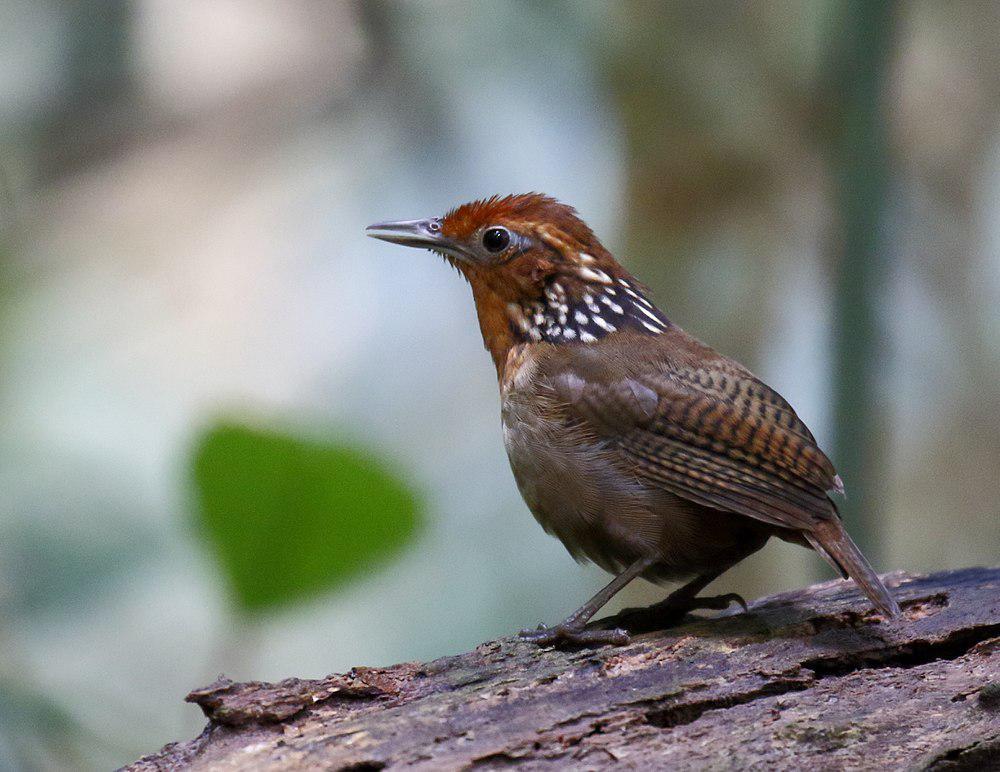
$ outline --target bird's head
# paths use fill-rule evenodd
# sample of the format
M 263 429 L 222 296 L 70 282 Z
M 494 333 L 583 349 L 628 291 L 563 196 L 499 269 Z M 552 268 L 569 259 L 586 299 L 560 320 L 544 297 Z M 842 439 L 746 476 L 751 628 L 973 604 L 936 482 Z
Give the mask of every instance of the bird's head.
M 500 372 L 510 348 L 522 342 L 575 345 L 592 343 L 608 334 L 628 328 L 641 333 L 658 334 L 671 324 L 646 298 L 642 286 L 615 260 L 573 208 L 541 194 L 530 193 L 485 199 L 461 205 L 441 217 L 374 224 L 366 229 L 369 236 L 402 245 L 425 248 L 441 254 L 464 275 L 472 287 L 483 338 Z

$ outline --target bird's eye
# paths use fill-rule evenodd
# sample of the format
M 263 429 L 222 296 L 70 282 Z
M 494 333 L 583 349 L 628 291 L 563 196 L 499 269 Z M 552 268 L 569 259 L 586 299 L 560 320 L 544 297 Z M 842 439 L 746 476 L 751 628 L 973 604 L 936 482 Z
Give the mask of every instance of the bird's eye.
M 483 246 L 491 253 L 498 253 L 506 249 L 510 242 L 510 233 L 505 228 L 497 227 L 487 229 L 483 234 L 482 239 Z

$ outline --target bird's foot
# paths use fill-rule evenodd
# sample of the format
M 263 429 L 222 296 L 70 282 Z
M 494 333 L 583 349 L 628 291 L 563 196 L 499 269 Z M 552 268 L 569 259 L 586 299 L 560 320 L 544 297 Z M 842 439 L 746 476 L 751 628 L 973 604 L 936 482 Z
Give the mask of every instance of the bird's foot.
M 744 612 L 748 611 L 748 605 L 741 595 L 734 593 L 727 593 L 716 596 L 669 596 L 664 600 L 644 608 L 628 608 L 622 611 L 621 615 L 646 615 L 671 618 L 680 617 L 691 611 L 702 609 L 711 610 L 724 610 L 734 603 L 738 604 Z
M 724 610 L 734 603 L 738 604 L 746 614 L 749 610 L 748 605 L 744 598 L 737 593 L 727 593 L 715 596 L 697 597 L 691 599 L 685 610 L 688 611 L 699 609 L 718 610 Z
M 645 631 L 664 628 L 680 623 L 688 612 L 701 609 L 712 610 L 724 610 L 734 603 L 738 604 L 745 613 L 749 610 L 746 601 L 738 593 L 728 593 L 715 596 L 694 597 L 685 595 L 672 595 L 659 602 L 643 608 L 636 607 L 624 609 L 609 621 L 620 624 L 625 622 L 630 629 L 637 631 Z
M 536 644 L 540 646 L 555 646 L 564 645 L 588 647 L 593 647 L 605 645 L 624 645 L 630 642 L 630 634 L 625 630 L 620 628 L 608 629 L 592 629 L 585 626 L 562 623 L 549 627 L 541 625 L 535 630 L 522 630 L 518 636 L 520 640 Z

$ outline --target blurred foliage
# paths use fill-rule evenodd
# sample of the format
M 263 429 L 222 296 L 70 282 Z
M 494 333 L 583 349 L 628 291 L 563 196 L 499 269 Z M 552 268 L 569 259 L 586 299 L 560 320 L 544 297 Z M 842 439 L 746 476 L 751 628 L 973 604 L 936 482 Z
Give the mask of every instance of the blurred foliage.
M 105 509 L 87 506 L 89 502 L 81 503 L 77 519 L 69 523 L 55 521 L 47 512 L 38 512 L 35 517 L 0 523 L 0 539 L 4 540 L 7 561 L 0 568 L 0 579 L 16 576 L 17 582 L 11 582 L 9 592 L 0 594 L 0 612 L 24 614 L 69 611 L 105 593 L 114 595 L 125 584 L 134 580 L 136 572 L 162 549 L 161 535 L 144 523 L 128 518 L 123 505 L 108 498 Z
M 283 605 L 340 586 L 399 550 L 413 538 L 422 517 L 414 491 L 376 457 L 351 446 L 305 440 L 277 431 L 221 422 L 208 430 L 197 443 L 193 461 L 199 524 L 226 575 L 237 603 L 246 612 Z
M 0 675 L 0 770 L 68 769 L 83 767 L 83 760 L 74 744 L 83 734 L 82 728 L 57 700 L 50 699 L 19 679 Z

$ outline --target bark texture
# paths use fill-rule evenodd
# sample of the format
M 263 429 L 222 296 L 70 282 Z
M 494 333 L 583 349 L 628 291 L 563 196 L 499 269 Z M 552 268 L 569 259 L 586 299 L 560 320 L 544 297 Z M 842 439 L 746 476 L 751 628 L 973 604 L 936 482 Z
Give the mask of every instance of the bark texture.
M 191 741 L 172 744 L 130 766 L 132 770 L 196 769 L 365 770 L 404 767 L 431 769 L 498 768 L 517 764 L 526 768 L 757 769 L 900 769 L 967 770 L 1000 769 L 1000 569 L 975 568 L 923 576 L 896 573 L 885 578 L 904 608 L 901 619 L 885 623 L 849 582 L 835 581 L 753 602 L 749 611 L 706 620 L 689 617 L 669 630 L 636 635 L 629 646 L 594 650 L 540 649 L 510 638 L 485 643 L 471 652 L 426 663 L 408 663 L 386 668 L 362 668 L 316 680 L 289 679 L 278 683 L 234 683 L 224 679 L 189 694 L 210 720 L 202 735 Z M 604 621 L 655 629 L 656 620 L 634 613 Z

